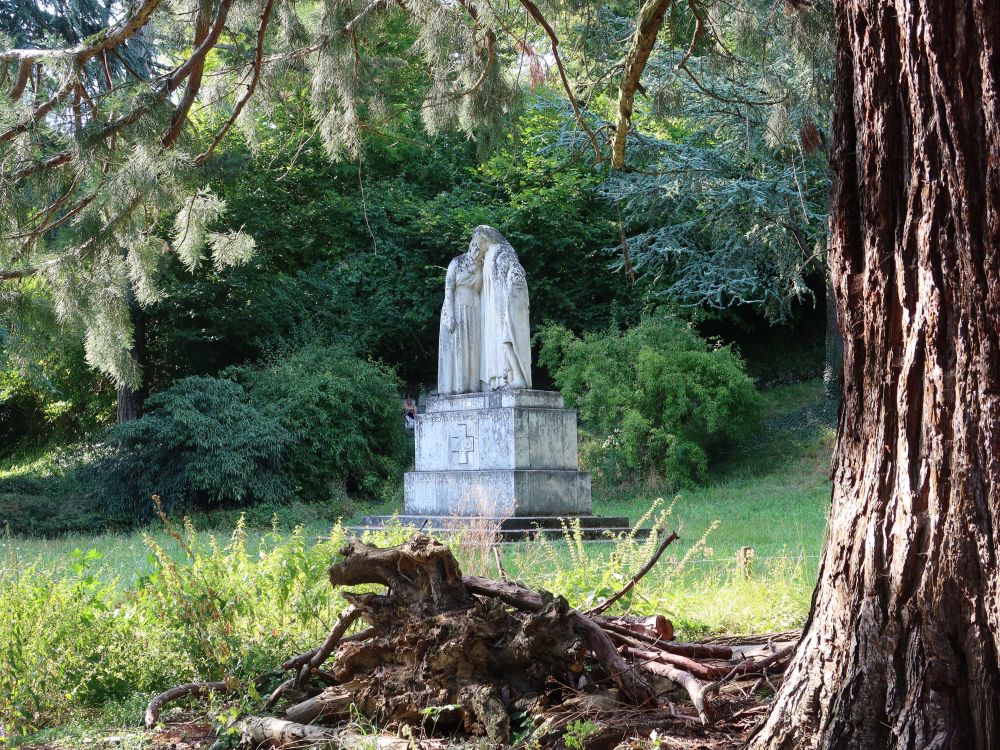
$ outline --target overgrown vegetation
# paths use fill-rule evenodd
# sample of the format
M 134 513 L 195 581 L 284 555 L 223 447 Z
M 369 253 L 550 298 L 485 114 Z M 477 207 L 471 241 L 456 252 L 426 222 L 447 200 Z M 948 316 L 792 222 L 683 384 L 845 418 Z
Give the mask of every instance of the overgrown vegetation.
M 8 733 L 65 724 L 84 734 L 136 725 L 150 693 L 193 678 L 254 677 L 294 651 L 307 649 L 323 638 L 343 603 L 330 595 L 325 569 L 344 539 L 341 525 L 324 525 L 310 508 L 281 507 L 285 523 L 264 530 L 233 522 L 229 514 L 201 515 L 197 525 L 222 530 L 196 532 L 193 521 L 173 530 L 160 524 L 143 534 L 62 537 L 46 541 L 7 536 L 0 541 L 0 611 L 7 612 L 11 626 L 0 630 L 0 723 Z M 808 609 L 829 502 L 828 470 L 832 428 L 819 380 L 763 393 L 764 426 L 713 466 L 716 477 L 708 486 L 683 491 L 678 499 L 659 500 L 640 484 L 597 498 L 598 511 L 628 515 L 633 522 L 679 530 L 682 537 L 641 585 L 621 602 L 622 611 L 671 616 L 681 637 L 782 630 L 800 625 Z M 569 525 L 567 538 L 505 545 L 502 564 L 511 576 L 584 605 L 608 595 L 649 558 L 652 542 L 632 535 L 614 542 L 583 542 Z M 458 539 L 457 554 L 469 572 L 496 575 L 495 559 L 468 540 Z M 379 543 L 397 543 L 410 533 L 400 527 L 368 538 Z M 736 553 L 746 545 L 757 553 L 750 568 L 736 564 Z M 253 508 L 258 526 L 267 505 Z M 242 698 L 251 707 L 257 699 L 248 691 Z M 51 654 L 58 654 L 65 670 L 54 664 Z
M 582 449 L 586 464 L 611 486 L 644 475 L 657 475 L 671 487 L 687 486 L 706 477 L 710 453 L 726 442 L 745 438 L 757 425 L 760 400 L 739 356 L 730 346 L 711 346 L 686 323 L 664 312 L 645 315 L 638 325 L 628 330 L 585 333 L 581 338 L 562 326 L 549 326 L 539 333 L 539 362 L 547 367 L 569 403 L 576 408 L 591 434 Z
M 189 376 L 147 399 L 144 417 L 117 426 L 108 435 L 110 455 L 93 467 L 99 479 L 95 491 L 117 509 L 135 513 L 151 511 L 150 497 L 157 495 L 168 509 L 203 510 L 235 505 L 280 504 L 294 497 L 306 502 L 333 502 L 337 507 L 349 492 L 363 498 L 390 495 L 401 468 L 404 446 L 396 378 L 387 368 L 361 359 L 344 350 L 312 346 L 282 357 L 261 369 L 243 367 L 226 370 L 221 378 Z
M 7 539 L 0 569 L 0 604 L 9 615 L 11 626 L 0 631 L 0 723 L 9 738 L 83 718 L 91 730 L 136 724 L 149 695 L 172 685 L 196 679 L 239 679 L 243 685 L 242 701 L 258 707 L 273 684 L 253 684 L 253 678 L 323 638 L 344 603 L 330 593 L 325 570 L 345 538 L 340 525 L 316 544 L 302 527 L 288 535 L 273 531 L 253 539 L 240 525 L 228 539 L 218 540 L 187 525 L 168 534 L 145 535 L 129 559 L 112 560 L 97 551 L 77 551 L 42 563 L 23 558 L 16 540 Z M 624 604 L 632 613 L 673 615 L 683 637 L 721 631 L 742 632 L 785 629 L 800 624 L 806 612 L 810 585 L 808 568 L 792 564 L 747 578 L 724 563 L 708 577 L 689 566 L 684 557 L 665 562 Z M 615 544 L 585 544 L 570 531 L 567 540 L 514 545 L 504 553 L 504 567 L 581 605 L 621 584 L 632 564 L 649 556 L 651 542 L 626 537 Z M 726 616 L 696 622 L 679 616 L 719 597 L 731 597 Z M 391 531 L 367 539 L 381 543 L 397 542 L 410 531 Z M 703 542 L 691 548 L 686 559 L 705 552 Z

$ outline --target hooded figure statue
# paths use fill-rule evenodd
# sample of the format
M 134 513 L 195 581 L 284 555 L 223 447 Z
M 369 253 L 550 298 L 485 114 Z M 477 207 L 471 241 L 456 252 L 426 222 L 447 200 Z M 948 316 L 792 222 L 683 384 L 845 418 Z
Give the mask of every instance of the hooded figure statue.
M 516 252 L 503 235 L 493 228 L 483 225 L 475 229 L 470 247 L 477 246 L 483 250 L 483 266 L 481 300 L 482 308 L 481 364 L 480 369 L 481 389 L 487 391 L 503 388 L 530 389 L 532 385 L 529 314 L 529 299 L 524 268 L 519 262 Z

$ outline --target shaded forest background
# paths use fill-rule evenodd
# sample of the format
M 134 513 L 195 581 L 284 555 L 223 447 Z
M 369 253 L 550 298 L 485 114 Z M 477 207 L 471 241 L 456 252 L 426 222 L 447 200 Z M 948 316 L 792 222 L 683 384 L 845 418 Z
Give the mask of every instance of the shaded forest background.
M 415 39 L 407 26 L 385 23 L 374 70 L 399 106 L 381 127 L 361 127 L 358 157 L 332 161 L 310 110 L 307 82 L 286 72 L 275 97 L 229 133 L 202 170 L 200 200 L 218 234 L 241 232 L 253 239 L 254 251 L 229 264 L 198 262 L 164 245 L 127 290 L 128 320 L 94 326 L 93 319 L 58 317 L 54 291 L 37 279 L 6 283 L 0 328 L 0 456 L 10 462 L 68 445 L 57 458 L 71 468 L 61 483 L 22 476 L 0 482 L 0 513 L 16 529 L 46 533 L 81 524 L 127 523 L 150 514 L 149 496 L 158 493 L 169 507 L 229 507 L 296 499 L 339 505 L 354 497 L 392 502 L 410 457 L 398 401 L 405 392 L 424 397 L 433 390 L 443 273 L 478 224 L 493 224 L 511 240 L 528 272 L 536 356 L 544 345 L 535 387 L 560 387 L 592 428 L 588 467 L 613 484 L 651 477 L 669 489 L 702 479 L 714 451 L 755 419 L 755 389 L 820 376 L 826 367 L 826 160 L 829 72 L 824 6 L 804 17 L 751 1 L 725 27 L 731 62 L 713 69 L 705 41 L 697 85 L 680 81 L 673 66 L 687 49 L 694 18 L 676 5 L 637 104 L 628 170 L 615 170 L 590 155 L 540 38 L 526 36 L 514 71 L 520 94 L 487 125 L 429 133 L 420 103 L 427 87 L 421 66 L 403 55 Z M 612 4 L 602 7 L 609 39 L 572 36 L 576 74 L 613 52 L 612 32 L 628 33 L 628 13 Z M 94 338 L 129 336 L 139 376 L 128 383 L 94 356 Z M 572 372 L 571 340 L 636 366 L 631 370 Z M 207 140 L 221 114 L 205 107 L 192 113 L 192 141 Z M 613 101 L 595 88 L 587 103 L 596 125 Z M 669 356 L 650 370 L 648 352 L 695 352 L 703 366 Z M 183 225 L 185 206 L 158 219 L 165 234 Z M 614 398 L 629 390 L 639 399 Z

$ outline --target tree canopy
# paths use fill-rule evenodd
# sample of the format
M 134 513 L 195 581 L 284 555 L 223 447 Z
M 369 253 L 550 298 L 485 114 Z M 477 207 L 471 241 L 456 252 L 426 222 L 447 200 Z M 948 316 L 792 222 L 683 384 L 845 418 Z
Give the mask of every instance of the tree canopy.
M 1 57 L 4 107 L 0 111 L 0 289 L 7 312 L 8 347 L 14 352 L 47 320 L 80 330 L 88 361 L 122 385 L 141 381 L 134 348 L 135 310 L 161 301 L 163 258 L 172 255 L 190 273 L 207 264 L 218 271 L 247 264 L 258 249 L 257 233 L 224 220 L 232 198 L 219 193 L 218 177 L 242 146 L 259 155 L 273 132 L 293 133 L 292 163 L 315 141 L 331 159 L 364 162 L 366 138 L 401 141 L 419 133 L 458 132 L 476 141 L 481 158 L 501 146 L 525 100 L 553 108 L 552 136 L 538 143 L 539 152 L 586 164 L 598 177 L 619 232 L 606 243 L 625 276 L 644 275 L 652 287 L 690 304 L 721 308 L 750 302 L 779 319 L 790 300 L 808 293 L 803 277 L 822 265 L 825 211 L 823 165 L 829 67 L 828 8 L 745 0 L 740 3 L 647 1 L 636 14 L 619 3 L 375 1 L 146 0 L 130 7 L 92 1 L 69 18 L 37 8 L 15 13 Z M 694 228 L 707 215 L 718 219 L 708 231 Z M 37 326 L 25 324 L 28 309 L 38 312 Z

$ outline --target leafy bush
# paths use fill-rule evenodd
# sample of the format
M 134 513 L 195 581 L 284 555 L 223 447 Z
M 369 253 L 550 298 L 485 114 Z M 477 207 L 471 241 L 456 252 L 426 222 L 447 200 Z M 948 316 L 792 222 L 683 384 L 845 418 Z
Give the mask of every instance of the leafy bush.
M 159 494 L 165 507 L 207 510 L 220 507 L 287 503 L 293 499 L 305 501 L 343 500 L 346 492 L 372 497 L 388 492 L 399 477 L 405 448 L 396 378 L 388 368 L 359 358 L 341 349 L 312 346 L 278 359 L 265 369 L 230 368 L 219 378 L 191 376 L 148 398 L 144 417 L 118 426 L 109 432 L 110 455 L 99 465 L 100 491 L 116 508 L 151 510 L 150 497 Z
M 361 359 L 337 348 L 314 346 L 304 348 L 264 369 L 234 368 L 226 373 L 244 384 L 253 401 L 263 407 L 270 404 L 280 423 L 294 438 L 283 452 L 283 468 L 293 484 L 296 496 L 305 502 L 329 500 L 332 492 L 359 494 L 366 497 L 384 496 L 399 479 L 405 447 L 397 379 L 390 369 L 381 364 Z
M 131 559 L 127 568 L 114 570 L 100 552 L 75 550 L 63 564 L 48 567 L 19 559 L 11 540 L 0 537 L 0 608 L 5 614 L 4 627 L 0 628 L 0 745 L 19 734 L 65 722 L 73 714 L 85 716 L 89 726 L 108 717 L 118 705 L 129 710 L 121 725 L 136 725 L 150 696 L 178 683 L 209 679 L 237 679 L 242 695 L 260 699 L 252 679 L 289 657 L 323 641 L 328 623 L 336 619 L 344 601 L 330 595 L 325 569 L 345 538 L 342 527 L 334 525 L 326 541 L 312 544 L 301 527 L 287 536 L 274 531 L 257 540 L 249 538 L 240 522 L 224 544 L 186 524 L 180 529 L 168 524 L 167 534 L 145 535 L 146 564 Z M 260 686 L 269 693 L 277 683 Z
M 148 398 L 144 417 L 117 426 L 110 431 L 111 454 L 101 465 L 101 491 L 113 506 L 129 509 L 151 509 L 150 496 L 159 494 L 166 507 L 209 507 L 228 504 L 283 500 L 291 489 L 282 467 L 284 451 L 293 441 L 293 434 L 283 427 L 275 414 L 254 404 L 242 385 L 229 379 L 191 376 Z
M 659 476 L 673 486 L 687 485 L 705 478 L 710 451 L 721 443 L 747 435 L 759 421 L 759 397 L 737 353 L 729 346 L 711 348 L 690 326 L 664 313 L 646 315 L 637 326 L 628 330 L 586 334 L 581 338 L 559 325 L 549 325 L 539 333 L 539 363 L 547 367 L 566 399 L 578 409 L 581 419 L 598 440 L 588 447 L 593 469 L 612 481 L 643 473 Z

